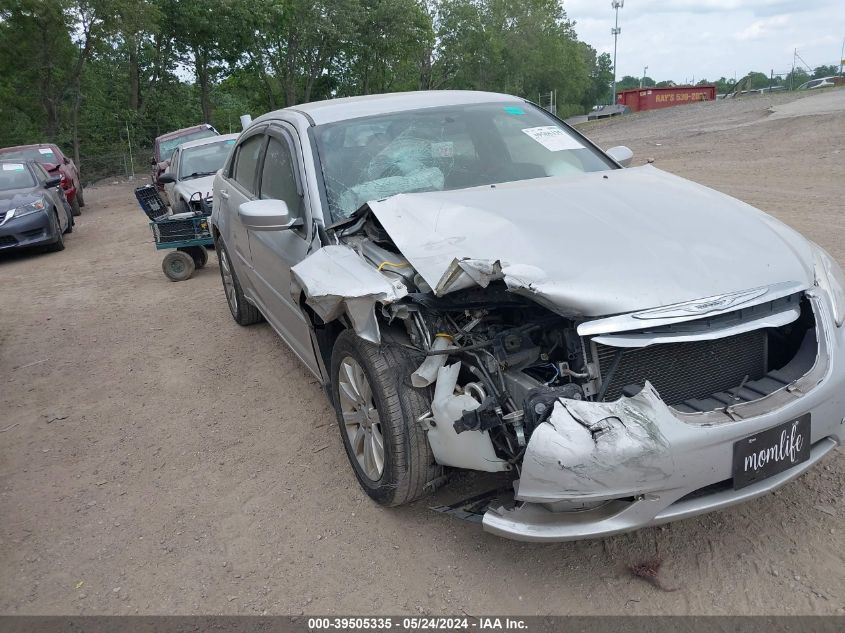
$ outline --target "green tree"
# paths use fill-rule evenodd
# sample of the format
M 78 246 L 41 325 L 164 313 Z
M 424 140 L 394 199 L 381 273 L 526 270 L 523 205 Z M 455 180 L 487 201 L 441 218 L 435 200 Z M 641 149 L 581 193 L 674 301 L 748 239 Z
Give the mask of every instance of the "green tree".
M 596 56 L 594 49 L 588 45 L 582 44 L 588 50 L 586 54 L 587 58 L 592 60 L 590 76 L 590 85 L 588 90 L 584 92 L 584 97 L 581 102 L 585 110 L 589 110 L 595 105 L 605 104 L 612 101 L 612 97 L 611 93 L 612 89 L 613 71 L 611 56 L 607 53 Z
M 26 142 L 35 134 L 40 134 L 49 141 L 58 142 L 62 126 L 66 117 L 68 101 L 67 82 L 72 70 L 71 62 L 76 52 L 70 36 L 70 26 L 62 5 L 34 0 L 1 0 L 0 9 L 0 110 L 13 115 L 4 117 L 4 136 L 12 143 Z
M 620 78 L 622 79 L 617 79 L 616 88 L 617 92 L 628 89 L 637 88 L 640 86 L 640 78 L 627 75 Z
M 784 81 L 784 85 L 791 90 L 797 89 L 800 85 L 811 79 L 810 75 L 803 68 L 797 67 L 785 76 Z
M 812 79 L 831 76 L 835 76 L 839 74 L 839 66 L 831 65 L 822 65 L 815 68 L 812 75 Z
M 559 114 L 583 111 L 586 92 L 590 90 L 595 51 L 578 42 L 573 26 L 557 0 L 444 0 L 440 3 L 436 25 L 439 48 L 433 70 L 434 84 L 438 87 L 491 90 L 516 94 L 534 99 L 541 95 L 556 90 Z

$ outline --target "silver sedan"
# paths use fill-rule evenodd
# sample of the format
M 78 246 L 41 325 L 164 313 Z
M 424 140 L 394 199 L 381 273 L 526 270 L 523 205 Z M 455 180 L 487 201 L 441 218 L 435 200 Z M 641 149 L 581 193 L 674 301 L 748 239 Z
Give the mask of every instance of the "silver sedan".
M 244 131 L 214 183 L 213 227 L 227 303 L 237 324 L 248 325 L 266 319 L 324 386 L 334 406 L 343 442 L 357 480 L 370 497 L 384 506 L 405 504 L 448 482 L 453 468 L 500 473 L 502 489 L 440 510 L 480 521 L 486 530 L 518 540 L 555 541 L 608 535 L 722 508 L 772 491 L 818 463 L 845 435 L 845 275 L 829 254 L 777 220 L 735 199 L 650 166 L 630 167 L 631 151 L 619 146 L 605 152 L 557 118 L 523 99 L 493 93 L 440 91 L 360 97 L 300 105 L 263 115 Z

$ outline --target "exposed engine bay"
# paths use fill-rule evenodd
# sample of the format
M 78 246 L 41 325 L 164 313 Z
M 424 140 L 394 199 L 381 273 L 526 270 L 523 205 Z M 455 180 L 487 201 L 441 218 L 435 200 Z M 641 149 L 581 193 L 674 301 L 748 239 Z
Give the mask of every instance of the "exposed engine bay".
M 345 315 L 359 334 L 377 340 L 380 327 L 401 328 L 407 338 L 404 343 L 425 358 L 409 380 L 415 388 L 431 388 L 431 413 L 419 422 L 425 425 L 434 457 L 441 465 L 493 472 L 506 470 L 519 477 L 526 448 L 534 432 L 564 402 L 599 403 L 634 397 L 648 386 L 681 416 L 720 411 L 728 416 L 735 405 L 758 400 L 800 377 L 812 367 L 816 353 L 814 315 L 802 293 L 791 293 L 747 310 L 678 325 L 646 327 L 620 338 L 583 336 L 577 330 L 588 318 L 555 312 L 526 294 L 514 293 L 505 280 L 492 276 L 484 283 L 456 289 L 440 296 L 401 253 L 377 219 L 366 207 L 333 229 L 337 244 L 317 251 L 333 259 L 320 262 L 324 285 L 314 283 L 303 265 L 293 270 L 300 286 L 307 289 L 307 302 L 326 321 Z M 615 417 L 579 415 L 577 406 L 567 410 L 596 443 L 603 434 L 614 437 Z M 345 275 L 356 277 L 358 296 L 329 288 Z M 733 334 L 714 338 L 707 332 L 722 327 Z

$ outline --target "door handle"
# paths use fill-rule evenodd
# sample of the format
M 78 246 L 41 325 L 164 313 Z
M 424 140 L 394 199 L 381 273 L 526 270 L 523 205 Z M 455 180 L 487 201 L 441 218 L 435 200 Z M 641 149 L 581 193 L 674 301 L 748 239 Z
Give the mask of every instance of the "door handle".
M 227 190 L 225 189 L 221 189 L 219 192 L 221 198 L 229 200 L 229 195 Z

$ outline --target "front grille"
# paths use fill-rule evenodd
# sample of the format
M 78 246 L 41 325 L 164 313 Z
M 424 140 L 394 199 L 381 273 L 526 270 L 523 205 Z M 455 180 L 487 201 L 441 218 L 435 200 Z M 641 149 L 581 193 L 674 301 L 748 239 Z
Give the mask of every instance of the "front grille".
M 644 348 L 626 349 L 596 344 L 596 356 L 603 382 L 607 379 L 617 353 L 622 349 L 622 355 L 619 364 L 613 372 L 604 397 L 606 401 L 614 400 L 623 395 L 623 389 L 630 385 L 642 386 L 646 380 L 650 381 L 665 402 L 672 406 L 692 399 L 705 398 L 712 394 L 729 390 L 747 381 L 760 379 L 765 375 L 767 363 L 767 335 L 765 330 L 756 330 L 751 332 L 714 340 L 678 343 L 656 344 Z

